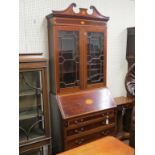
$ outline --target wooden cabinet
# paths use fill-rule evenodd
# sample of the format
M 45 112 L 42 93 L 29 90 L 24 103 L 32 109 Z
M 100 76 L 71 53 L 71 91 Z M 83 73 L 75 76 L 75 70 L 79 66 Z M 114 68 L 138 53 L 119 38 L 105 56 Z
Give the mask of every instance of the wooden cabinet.
M 63 95 L 59 95 L 57 96 L 58 106 L 61 112 L 62 118 L 61 118 L 63 134 L 62 133 L 63 141 L 63 146 L 65 150 L 72 148 L 91 141 L 104 136 L 110 135 L 114 135 L 116 130 L 116 108 L 115 103 L 111 95 L 109 90 L 106 88 L 100 88 L 98 89 L 85 91 L 71 94 Z
M 126 58 L 128 62 L 128 69 L 134 62 L 135 64 L 135 27 L 130 27 L 128 28 L 127 29 L 127 45 Z
M 54 138 L 54 145 L 53 147 L 57 152 L 75 147 L 106 135 L 113 134 L 115 130 L 116 121 L 115 116 L 115 103 L 111 96 L 110 92 L 106 86 L 106 76 L 107 54 L 107 21 L 110 19 L 100 14 L 94 6 L 89 7 L 92 12 L 90 15 L 87 9 L 81 8 L 79 9 L 79 13 L 74 13 L 75 4 L 73 3 L 65 11 L 53 11 L 51 15 L 47 15 L 48 27 L 50 71 L 50 85 L 52 112 L 54 125 L 52 130 Z
M 125 129 L 128 124 L 128 128 L 131 128 L 129 127 L 131 123 L 130 122 L 131 113 L 132 109 L 134 106 L 134 98 L 130 97 L 127 97 L 122 96 L 114 98 L 115 101 L 117 105 L 117 138 L 119 138 L 121 140 L 129 139 L 130 135 L 128 130 L 128 133 L 126 129 L 125 131 Z M 126 115 L 128 115 L 128 119 L 127 121 Z
M 49 45 L 50 70 L 53 70 L 50 72 L 51 82 L 51 86 L 50 88 L 53 93 L 58 93 L 60 94 L 68 92 L 75 92 L 77 91 L 91 88 L 102 87 L 106 86 L 106 69 L 107 37 L 107 22 L 109 18 L 102 15 L 97 11 L 95 7 L 90 7 L 93 12 L 91 15 L 87 13 L 87 9 L 80 8 L 80 12 L 75 14 L 73 10 L 76 5 L 72 4 L 64 11 L 53 11 L 53 13 L 47 16 L 48 23 Z
M 51 139 L 49 119 L 49 108 L 48 101 L 47 80 L 47 59 L 44 58 L 40 55 L 30 54 L 32 55 L 27 55 L 22 54 L 24 55 L 20 55 L 19 60 L 19 148 L 20 154 L 27 154 L 28 151 L 30 151 L 29 154 L 41 154 L 45 155 L 49 154 L 50 155 Z

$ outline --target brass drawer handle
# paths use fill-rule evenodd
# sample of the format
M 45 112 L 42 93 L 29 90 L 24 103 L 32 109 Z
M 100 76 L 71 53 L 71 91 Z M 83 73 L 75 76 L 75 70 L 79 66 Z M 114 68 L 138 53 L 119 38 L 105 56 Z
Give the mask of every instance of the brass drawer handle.
M 76 129 L 73 131 L 76 133 L 83 132 L 84 130 L 84 128 L 80 128 L 80 130 Z
M 83 118 L 79 121 L 83 122 L 85 120 Z
M 76 120 L 73 122 L 76 124 L 80 123 Z
M 106 125 L 110 124 L 109 123 L 109 119 L 107 117 L 106 119 Z
M 75 120 L 74 123 L 77 124 L 84 121 L 83 117 L 82 119 L 78 120 Z
M 74 141 L 76 142 L 74 143 L 79 145 L 83 143 L 84 141 L 83 137 L 82 139 Z
M 74 131 L 75 133 L 79 133 L 79 132 L 76 128 Z

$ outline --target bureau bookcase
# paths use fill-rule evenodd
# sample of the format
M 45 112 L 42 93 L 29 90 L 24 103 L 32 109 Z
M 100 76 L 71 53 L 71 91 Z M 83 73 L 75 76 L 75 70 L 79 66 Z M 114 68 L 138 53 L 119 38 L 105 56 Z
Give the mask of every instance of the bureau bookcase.
M 115 103 L 106 85 L 107 51 L 107 22 L 110 18 L 100 14 L 94 6 L 91 6 L 89 10 L 80 7 L 78 14 L 74 10 L 77 5 L 73 3 L 68 8 L 63 11 L 54 11 L 46 17 L 48 24 L 49 55 L 50 93 L 50 97 L 51 101 L 54 126 L 52 130 L 54 138 L 54 147 L 58 151 L 66 150 L 80 145 L 101 137 L 109 134 L 113 134 L 115 130 Z

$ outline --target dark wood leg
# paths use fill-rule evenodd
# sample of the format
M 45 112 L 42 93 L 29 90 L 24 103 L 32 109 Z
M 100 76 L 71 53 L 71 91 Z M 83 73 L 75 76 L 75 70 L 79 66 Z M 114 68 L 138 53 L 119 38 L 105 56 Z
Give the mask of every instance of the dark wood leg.
M 129 137 L 129 133 L 124 131 L 124 127 L 123 123 L 125 112 L 126 114 L 126 109 L 122 107 L 117 113 L 117 138 L 119 138 L 121 140 L 128 139 Z

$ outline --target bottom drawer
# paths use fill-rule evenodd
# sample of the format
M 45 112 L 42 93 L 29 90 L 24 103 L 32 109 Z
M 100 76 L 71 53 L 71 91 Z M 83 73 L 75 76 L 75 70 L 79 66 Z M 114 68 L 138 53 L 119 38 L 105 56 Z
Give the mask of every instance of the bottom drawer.
M 111 128 L 108 129 L 104 130 L 103 130 L 99 132 L 92 134 L 82 137 L 76 139 L 66 142 L 66 145 L 65 150 L 67 150 L 81 145 L 92 141 L 99 138 L 109 135 L 114 135 L 115 133 L 115 127 Z

